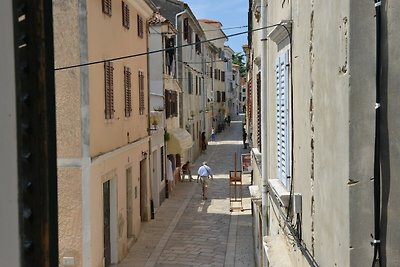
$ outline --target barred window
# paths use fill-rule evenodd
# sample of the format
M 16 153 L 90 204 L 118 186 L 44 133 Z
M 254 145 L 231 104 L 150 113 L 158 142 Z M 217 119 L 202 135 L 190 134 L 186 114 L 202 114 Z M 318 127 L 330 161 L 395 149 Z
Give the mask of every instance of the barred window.
M 141 71 L 140 70 L 138 74 L 139 88 L 139 113 L 140 115 L 144 115 L 145 109 L 144 89 L 144 73 Z
M 137 28 L 138 36 L 141 38 L 145 37 L 144 36 L 144 29 L 143 18 L 139 15 L 137 15 Z
M 130 68 L 125 66 L 124 69 L 124 83 L 125 101 L 125 117 L 130 117 L 131 115 L 132 109 L 132 105 L 131 86 L 131 72 Z
M 113 70 L 114 70 L 112 62 L 108 61 L 107 60 L 104 64 L 104 68 L 105 86 L 105 118 L 108 119 L 112 119 L 114 116 L 114 112 L 115 112 L 114 108 L 114 104 L 113 83 Z
M 125 28 L 129 29 L 130 27 L 130 12 L 128 4 L 126 2 L 122 1 L 122 23 Z
M 109 16 L 113 15 L 112 14 L 112 1 L 110 0 L 102 0 L 102 9 L 103 13 L 108 15 Z

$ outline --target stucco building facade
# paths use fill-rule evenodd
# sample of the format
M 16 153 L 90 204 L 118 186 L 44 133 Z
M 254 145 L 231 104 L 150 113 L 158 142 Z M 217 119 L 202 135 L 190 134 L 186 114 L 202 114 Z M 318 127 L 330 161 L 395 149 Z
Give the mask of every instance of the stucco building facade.
M 118 57 L 143 53 L 148 51 L 148 33 L 147 22 L 156 8 L 149 2 L 141 0 L 115 1 L 91 1 L 81 0 L 77 2 L 54 1 L 55 62 L 56 68 L 91 62 L 98 63 L 56 71 L 56 82 L 58 167 L 60 254 L 60 266 L 73 262 L 77 266 L 107 266 L 124 258 L 130 245 L 134 242 L 140 232 L 141 222 L 149 220 L 151 215 L 150 204 L 151 192 L 149 166 L 149 113 L 148 64 L 146 56 L 130 57 L 124 59 L 112 60 Z
M 350 1 L 326 3 L 312 1 L 307 3 L 296 1 L 251 1 L 253 23 L 259 19 L 259 26 L 269 28 L 260 36 L 253 34 L 251 43 L 261 45 L 260 68 L 261 103 L 261 126 L 262 154 L 258 173 L 254 172 L 254 183 L 258 188 L 258 194 L 253 195 L 253 202 L 258 211 L 256 219 L 259 227 L 255 228 L 258 261 L 275 266 L 370 266 L 374 257 L 374 247 L 370 243 L 376 239 L 380 246 L 382 266 L 398 266 L 400 262 L 400 239 L 398 235 L 399 194 L 400 172 L 398 167 L 399 155 L 397 148 L 399 124 L 394 118 L 400 111 L 396 101 L 400 97 L 395 88 L 399 81 L 398 75 L 399 63 L 390 59 L 397 58 L 400 35 L 394 30 L 399 13 L 399 4 L 395 1 L 385 1 L 376 5 L 382 10 L 381 39 L 377 41 L 381 46 L 382 69 L 376 69 L 377 55 L 375 49 L 375 7 L 372 1 Z M 378 108 L 382 111 L 379 127 L 381 147 L 377 151 L 380 155 L 381 180 L 380 201 L 374 204 L 374 174 L 375 112 Z M 381 103 L 375 103 L 375 90 L 376 72 L 381 74 Z M 378 237 L 374 228 L 376 215 L 380 224 Z M 378 205 L 382 208 L 379 214 L 374 214 L 374 205 Z M 252 60 L 253 72 L 257 71 Z M 255 88 L 254 73 L 252 87 Z

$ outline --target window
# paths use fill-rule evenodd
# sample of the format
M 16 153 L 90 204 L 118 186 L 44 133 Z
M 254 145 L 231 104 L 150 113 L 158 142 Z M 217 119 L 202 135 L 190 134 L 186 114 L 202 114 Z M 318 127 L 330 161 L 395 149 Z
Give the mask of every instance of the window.
M 114 70 L 112 62 L 108 61 L 107 60 L 104 64 L 104 68 L 105 86 L 105 118 L 108 119 L 112 119 L 114 116 L 114 111 L 115 113 L 114 106 L 113 83 L 113 70 Z
M 171 114 L 173 117 L 177 117 L 178 113 L 178 102 L 177 104 L 178 97 L 178 93 L 176 91 L 172 91 L 171 94 Z
M 138 36 L 141 38 L 145 37 L 144 36 L 144 31 L 143 18 L 139 15 L 137 15 L 137 28 Z
M 185 18 L 183 22 L 184 31 L 183 29 L 184 37 L 184 39 L 187 40 L 188 38 L 189 31 L 189 27 L 188 18 Z
M 214 69 L 214 78 L 217 79 L 218 79 L 218 69 Z
M 193 87 L 192 74 L 189 70 L 188 73 L 188 93 L 191 94 L 193 93 Z
M 178 109 L 178 101 L 177 103 L 178 94 L 176 91 L 166 90 L 165 93 L 165 98 L 166 114 L 166 118 L 173 117 L 177 117 Z
M 130 27 L 130 13 L 128 4 L 126 2 L 122 1 L 122 23 L 125 28 L 129 29 Z
M 196 81 L 195 85 L 196 83 L 196 88 L 195 86 L 196 90 L 196 95 L 198 95 L 199 89 L 198 85 L 199 86 L 198 80 L 198 76 L 196 75 L 195 79 Z
M 129 67 L 124 67 L 124 83 L 125 101 L 125 117 L 129 117 L 131 116 L 132 108 L 131 86 L 131 72 Z
M 144 75 L 142 71 L 139 71 L 138 75 L 139 89 L 139 113 L 140 115 L 144 115 L 145 107 L 144 90 Z
M 110 0 L 102 0 L 102 9 L 103 13 L 108 15 L 109 16 L 113 15 L 112 14 L 112 1 Z
M 172 75 L 172 73 L 175 57 L 175 49 L 171 49 L 174 48 L 174 39 L 172 36 L 171 38 L 165 37 L 165 50 L 166 48 L 165 55 L 166 73 L 170 75 Z
M 213 76 L 213 69 L 214 68 L 210 67 L 210 70 L 209 75 L 211 79 Z
M 288 100 L 289 96 L 288 81 L 288 55 L 289 54 L 285 53 L 280 55 L 277 59 L 276 64 L 276 126 L 277 134 L 276 132 L 277 142 L 277 163 L 278 177 L 282 182 L 286 186 L 288 186 L 288 180 L 290 176 L 290 152 L 289 135 L 290 137 L 288 119 L 289 121 L 289 113 Z
M 187 40 L 188 44 L 191 44 L 192 42 L 192 29 L 189 24 L 188 29 L 188 36 Z
M 195 49 L 197 53 L 197 54 L 201 54 L 201 43 L 200 43 L 201 41 L 198 35 L 196 33 L 195 38 L 196 45 L 195 43 Z
M 221 73 L 221 81 L 225 81 L 225 73 L 223 70 Z
M 221 92 L 219 91 L 217 91 L 217 102 L 221 102 Z
M 220 101 L 225 102 L 226 102 L 226 96 L 225 92 L 222 92 L 222 98 L 221 96 L 222 100 Z

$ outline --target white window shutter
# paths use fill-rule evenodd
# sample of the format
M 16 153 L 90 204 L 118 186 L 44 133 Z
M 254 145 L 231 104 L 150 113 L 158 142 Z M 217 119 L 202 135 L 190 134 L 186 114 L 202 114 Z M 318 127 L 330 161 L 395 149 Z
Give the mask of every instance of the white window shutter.
M 276 121 L 277 129 L 276 127 L 277 145 L 277 165 L 278 177 L 286 187 L 288 185 L 287 177 L 291 176 L 290 175 L 290 159 L 289 128 L 288 122 L 289 116 L 289 109 L 288 100 L 289 96 L 288 83 L 288 52 L 280 55 L 277 59 L 276 64 Z

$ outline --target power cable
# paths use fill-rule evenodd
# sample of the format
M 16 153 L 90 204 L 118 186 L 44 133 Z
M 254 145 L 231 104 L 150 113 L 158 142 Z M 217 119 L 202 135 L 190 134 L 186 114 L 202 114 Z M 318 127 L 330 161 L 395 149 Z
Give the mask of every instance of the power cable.
M 240 32 L 221 37 L 212 38 L 210 39 L 183 45 L 173 47 L 164 49 L 160 49 L 141 53 L 111 58 L 84 63 L 67 66 L 55 68 L 54 71 L 57 71 L 69 69 L 81 67 L 93 65 L 100 64 L 107 62 L 115 61 L 142 56 L 148 55 L 161 52 L 174 50 L 174 49 L 186 47 L 198 44 L 211 42 L 214 41 L 222 39 L 226 39 L 228 37 L 233 37 L 238 36 L 244 34 L 249 34 L 249 33 L 269 28 L 275 27 L 279 25 L 284 25 L 280 23 L 279 24 L 275 24 L 250 30 Z

